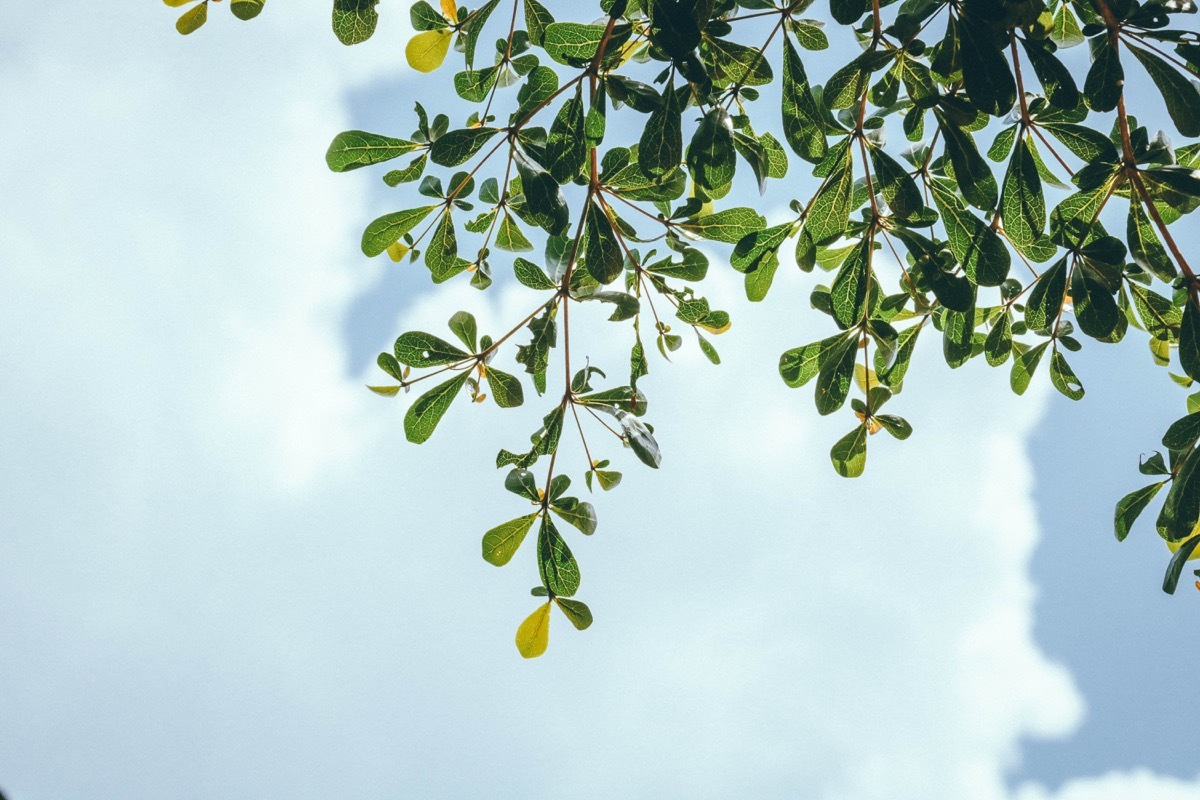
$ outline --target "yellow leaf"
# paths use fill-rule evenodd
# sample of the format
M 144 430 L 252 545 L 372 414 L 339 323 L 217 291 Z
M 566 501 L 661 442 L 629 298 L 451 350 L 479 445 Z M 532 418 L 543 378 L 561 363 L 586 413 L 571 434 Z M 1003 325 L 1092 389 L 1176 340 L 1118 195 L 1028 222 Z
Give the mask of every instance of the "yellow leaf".
M 730 321 L 719 327 L 710 326 L 702 323 L 700 325 L 703 329 L 713 334 L 718 335 L 722 334 L 730 329 L 731 325 L 731 321 Z
M 1192 534 L 1177 542 L 1167 542 L 1167 546 L 1173 554 L 1178 551 L 1183 543 L 1200 535 L 1200 523 L 1198 523 Z M 1190 561 L 1200 559 L 1200 547 L 1199 545 L 1188 559 Z
M 696 214 L 696 216 L 701 217 L 710 215 L 714 213 L 714 207 L 710 199 L 704 202 L 701 208 Z M 691 184 L 689 194 L 689 198 L 695 198 L 697 195 L 697 187 L 694 181 Z
M 548 644 L 550 609 L 550 602 L 547 601 L 522 622 L 517 631 L 515 641 L 520 654 L 525 658 L 534 658 L 540 656 L 546 651 Z
M 410 40 L 406 47 L 406 57 L 410 66 L 419 72 L 428 73 L 437 69 L 443 62 L 447 54 L 453 34 L 450 30 L 438 30 L 419 33 Z
M 402 242 L 398 241 L 388 247 L 386 251 L 392 261 L 398 263 L 406 256 L 410 248 Z
M 1170 346 L 1168 341 L 1162 340 L 1155 338 L 1149 338 L 1149 346 L 1155 363 L 1159 366 L 1169 366 L 1170 360 Z
M 874 370 L 868 370 L 861 364 L 855 364 L 855 380 L 860 390 L 866 393 L 872 388 L 879 386 L 879 382 Z
M 458 15 L 457 6 L 455 0 L 441 0 L 441 6 L 443 13 L 443 15 L 453 23 L 457 25 L 458 19 Z
M 194 0 L 164 0 L 165 4 L 170 7 L 179 7 L 196 1 Z
M 382 396 L 393 397 L 398 394 L 402 387 L 398 385 L 394 386 L 372 386 L 368 385 L 367 388 L 377 394 Z

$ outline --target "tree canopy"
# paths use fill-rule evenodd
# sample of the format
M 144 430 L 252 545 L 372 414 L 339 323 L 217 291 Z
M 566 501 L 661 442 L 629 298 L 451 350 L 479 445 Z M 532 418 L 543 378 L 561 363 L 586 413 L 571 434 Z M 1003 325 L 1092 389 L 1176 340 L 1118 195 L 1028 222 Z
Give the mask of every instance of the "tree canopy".
M 474 7 L 411 2 L 407 62 L 422 73 L 447 67 L 444 108 L 415 103 L 412 133 L 347 131 L 335 136 L 326 159 L 336 173 L 398 161 L 381 179 L 390 187 L 411 187 L 394 209 L 366 225 L 360 246 L 366 256 L 424 265 L 434 283 L 463 279 L 486 291 L 500 269 L 529 290 L 528 312 L 496 335 L 483 334 L 468 310 L 452 315 L 446 332 L 406 331 L 376 361 L 385 379 L 370 390 L 387 397 L 415 394 L 402 421 L 409 442 L 428 441 L 455 401 L 521 406 L 531 386 L 546 411 L 529 440 L 495 456 L 513 507 L 481 540 L 484 560 L 503 567 L 530 537 L 541 581 L 531 594 L 546 600 L 517 628 L 516 645 L 526 658 L 544 653 L 553 605 L 579 630 L 592 624 L 591 610 L 577 598 L 582 572 L 565 534 L 596 532 L 597 511 L 578 491 L 609 492 L 623 480 L 612 451 L 627 449 L 640 465 L 658 469 L 662 458 L 641 382 L 656 361 L 689 345 L 719 365 L 715 341 L 732 322 L 702 294 L 712 259 L 742 274 L 748 300 L 762 301 L 783 265 L 811 276 L 811 312 L 825 317 L 829 336 L 782 351 L 778 373 L 791 388 L 808 386 L 821 416 L 848 409 L 849 430 L 829 450 L 833 468 L 848 479 L 863 474 L 872 436 L 906 440 L 914 431 L 898 410 L 902 389 L 920 339 L 936 339 L 951 369 L 977 358 L 1009 370 L 1012 391 L 1022 395 L 1041 370 L 1060 393 L 1077 401 L 1085 389 L 1067 359 L 1085 345 L 1140 340 L 1180 387 L 1200 379 L 1200 281 L 1170 229 L 1200 204 L 1200 34 L 1177 26 L 1181 15 L 1197 13 L 1192 0 L 712 0 L 601 0 L 600 4 L 489 0 Z M 1120 540 L 1159 493 L 1164 494 L 1154 525 L 1172 552 L 1162 588 L 1174 593 L 1188 559 L 1200 557 L 1200 391 L 1139 470 L 1156 481 L 1118 501 L 1113 522 Z M 628 342 L 628 362 L 594 365 L 571 348 L 573 306 L 604 303 L 613 335 Z M 377 30 L 377 0 L 334 0 L 332 31 L 347 46 L 365 41 Z M 210 0 L 164 0 L 184 10 L 176 28 L 188 35 L 206 23 Z M 732 200 L 767 193 L 784 212 L 776 220 Z M 259 16 L 266 0 L 231 0 L 230 11 L 243 21 Z M 578 439 L 585 461 L 579 470 L 558 459 L 563 442 Z M 1127 93 L 1127 71 L 1146 76 L 1159 93 Z M 525 374 L 506 372 L 493 363 L 501 349 L 511 353 Z M 833 70 L 811 69 L 824 49 L 841 54 Z M 1153 131 L 1134 114 L 1170 120 L 1171 132 Z

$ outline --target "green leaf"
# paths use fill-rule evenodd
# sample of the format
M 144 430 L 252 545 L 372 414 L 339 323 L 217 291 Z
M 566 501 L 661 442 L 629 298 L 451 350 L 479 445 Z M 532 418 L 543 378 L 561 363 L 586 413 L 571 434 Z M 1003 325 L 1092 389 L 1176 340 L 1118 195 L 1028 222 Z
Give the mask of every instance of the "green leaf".
M 415 31 L 444 30 L 448 25 L 448 21 L 440 12 L 435 10 L 426 0 L 417 0 L 410 8 L 410 23 Z
M 1142 64 L 1158 88 L 1166 104 L 1168 112 L 1180 133 L 1188 137 L 1200 137 L 1200 94 L 1193 82 L 1181 74 L 1164 60 L 1150 51 L 1135 47 L 1129 48 Z
M 736 166 L 735 151 L 733 141 L 733 123 L 729 113 L 719 106 L 715 106 L 701 120 L 687 150 L 686 161 L 694 181 L 712 198 L 723 198 L 731 188 Z
M 363 253 L 369 257 L 379 256 L 390 246 L 411 230 L 439 206 L 431 205 L 397 212 L 380 217 L 368 225 L 363 234 L 361 246 Z
M 735 84 L 742 86 L 759 86 L 772 83 L 773 75 L 769 59 L 760 55 L 757 49 L 711 36 L 705 36 L 702 40 L 700 48 L 701 59 L 708 68 L 709 76 L 716 85 L 723 88 Z
M 793 151 L 802 158 L 812 163 L 818 163 L 826 153 L 826 141 L 823 118 L 813 97 L 801 59 L 789 39 L 785 36 L 784 49 L 784 68 L 782 82 L 782 113 L 784 138 Z
M 1020 395 L 1026 391 L 1041 359 L 1050 342 L 1046 341 L 1034 347 L 1015 351 L 1012 371 L 1010 379 L 1010 385 L 1014 393 Z
M 1121 498 L 1116 505 L 1114 519 L 1115 534 L 1118 541 L 1124 541 L 1137 518 L 1157 494 L 1166 481 L 1149 485 L 1128 494 Z
M 475 352 L 478 348 L 478 334 L 477 323 L 473 315 L 464 311 L 458 311 L 448 321 L 448 327 L 471 352 Z
M 530 159 L 518 149 L 513 149 L 513 156 L 521 181 L 530 217 L 532 221 L 552 236 L 560 235 L 566 231 L 570 223 L 570 215 L 568 206 L 557 181 L 547 172 Z
M 388 186 L 393 187 L 397 186 L 402 183 L 410 182 L 416 180 L 421 177 L 427 164 L 428 158 L 428 153 L 423 153 L 408 166 L 400 169 L 390 171 L 384 175 L 383 180 Z
M 1016 86 L 1011 69 L 1005 57 L 995 44 L 990 27 L 965 14 L 959 28 L 960 38 L 960 59 L 964 87 L 973 104 L 982 111 L 992 116 L 1002 116 L 1012 108 L 1016 100 Z
M 877 370 L 880 381 L 894 391 L 898 392 L 910 365 L 918 335 L 923 328 L 923 324 L 916 324 L 900 332 L 898 338 L 895 358 L 890 367 Z
M 647 426 L 633 415 L 623 411 L 618 411 L 617 416 L 622 428 L 626 441 L 639 459 L 646 465 L 657 469 L 661 463 L 661 456 L 658 444 Z
M 208 0 L 205 0 L 181 15 L 176 22 L 176 28 L 179 33 L 183 35 L 188 35 L 194 32 L 200 28 L 206 23 L 207 19 Z
M 483 102 L 492 90 L 496 83 L 499 76 L 499 67 L 494 66 L 483 69 L 462 71 L 455 74 L 454 79 L 455 91 L 461 98 L 470 102 Z
M 466 269 L 467 262 L 458 256 L 457 238 L 451 212 L 447 209 L 442 215 L 425 250 L 425 262 L 431 272 L 434 282 L 441 283 Z
M 1192 556 L 1200 542 L 1200 535 L 1193 535 L 1182 543 L 1174 553 L 1168 565 L 1163 584 L 1163 591 L 1169 594 L 1173 594 L 1177 587 L 1184 565 Z
M 532 320 L 528 327 L 532 334 L 530 344 L 517 347 L 516 362 L 523 364 L 532 376 L 535 387 L 540 395 L 546 391 L 546 372 L 549 361 L 549 351 L 556 341 L 556 327 L 553 315 L 554 307 L 549 304 L 543 315 Z
M 1040 178 L 1026 138 L 1022 137 L 1017 139 L 1004 180 L 1001 201 L 1005 233 L 1017 249 L 1026 252 L 1041 236 L 1044 231 L 1046 222 L 1046 208 Z
M 499 0 L 490 0 L 462 20 L 465 27 L 464 57 L 466 65 L 470 70 L 474 65 L 474 58 L 478 40 L 487 21 L 499 3 Z
M 500 249 L 512 252 L 527 252 L 533 249 L 532 244 L 509 214 L 505 211 L 497 228 L 495 240 L 496 246 Z
M 1069 3 L 1062 3 L 1054 14 L 1050 37 L 1060 48 L 1069 48 L 1082 44 L 1085 40 L 1077 19 L 1072 11 Z
M 1130 257 L 1141 267 L 1165 282 L 1172 282 L 1177 275 L 1177 269 L 1167 254 L 1156 232 L 1140 202 L 1131 202 L 1127 219 L 1126 238 Z
M 652 177 L 663 177 L 677 169 L 682 161 L 683 155 L 681 112 L 673 84 L 664 88 L 664 103 L 652 112 L 640 137 L 638 151 L 638 165 L 645 174 Z
M 547 54 L 557 62 L 570 66 L 580 65 L 594 59 L 605 34 L 606 26 L 594 24 L 584 24 L 569 22 L 552 22 L 545 27 L 542 44 Z M 606 45 L 606 55 L 620 52 L 621 47 L 630 37 L 632 30 L 629 25 L 619 24 L 614 27 Z
M 830 452 L 831 460 L 835 469 L 840 476 L 851 478 L 858 477 L 864 472 L 866 461 L 866 447 L 867 429 L 866 424 L 861 424 L 834 444 Z
M 825 184 L 814 198 L 811 210 L 806 222 L 806 227 L 815 242 L 821 244 L 839 238 L 846 230 L 852 205 L 854 179 L 850 151 L 846 149 L 843 156 L 831 171 Z
M 1195 445 L 1200 436 L 1200 414 L 1192 413 L 1175 421 L 1168 429 L 1162 438 L 1163 445 L 1172 451 L 1184 451 Z
M 234 0 L 231 4 L 231 12 L 239 19 L 245 21 L 255 18 L 262 12 L 266 0 Z
M 1064 301 L 1067 284 L 1067 261 L 1065 256 L 1044 272 L 1030 293 L 1025 312 L 1025 322 L 1031 330 L 1039 331 L 1048 330 L 1058 317 Z
M 844 328 L 849 328 L 861 322 L 866 312 L 872 275 L 870 265 L 872 242 L 870 238 L 864 238 L 860 244 L 852 250 L 841 267 L 831 287 L 831 296 L 834 318 Z
M 830 8 L 832 15 L 837 22 L 846 25 L 856 22 L 866 11 L 868 4 L 868 0 L 830 0 Z
M 532 289 L 539 290 L 555 290 L 559 288 L 557 284 L 549 278 L 539 266 L 523 258 L 518 257 L 514 261 L 514 273 L 520 283 Z
M 552 503 L 549 508 L 562 519 L 570 524 L 586 535 L 592 535 L 595 531 L 598 524 L 594 507 L 588 502 L 581 501 L 573 497 L 562 497 Z
M 842 407 L 847 397 L 854 372 L 855 360 L 858 350 L 856 337 L 848 337 L 825 357 L 819 368 L 814 398 L 820 415 L 827 415 Z
M 405 415 L 404 426 L 407 438 L 411 443 L 420 444 L 428 440 L 455 398 L 463 388 L 469 375 L 465 372 L 435 387 L 417 399 Z
M 1087 74 L 1084 86 L 1084 98 L 1087 105 L 1093 111 L 1104 112 L 1114 110 L 1121 95 L 1124 78 L 1123 69 L 1116 49 L 1105 38 L 1093 53 L 1094 60 Z
M 708 258 L 700 251 L 690 247 L 686 247 L 682 254 L 683 258 L 680 262 L 675 262 L 669 257 L 643 266 L 648 271 L 660 275 L 687 281 L 698 281 L 703 280 L 707 273 L 709 266 Z
M 694 0 L 651 0 L 645 5 L 650 17 L 650 41 L 676 61 L 684 61 L 701 42 L 701 26 L 708 21 L 706 11 L 711 9 L 711 4 L 698 3 Z M 703 20 L 698 18 L 702 15 L 706 16 Z
M 548 135 L 546 147 L 546 160 L 550 173 L 558 183 L 563 184 L 572 181 L 586 166 L 588 151 L 584 128 L 585 117 L 580 84 L 575 95 L 564 103 L 552 124 Z
M 485 561 L 496 566 L 504 566 L 510 561 L 517 551 L 540 513 L 536 512 L 504 523 L 486 532 L 482 541 L 482 554 Z
M 1066 123 L 1046 123 L 1040 126 L 1061 142 L 1075 155 L 1085 162 L 1115 162 L 1118 157 L 1117 151 L 1111 140 L 1098 131 L 1084 126 Z
M 848 341 L 846 334 L 838 334 L 828 338 L 786 351 L 780 356 L 779 371 L 783 379 L 788 386 L 796 388 L 804 385 L 817 375 L 820 369 L 832 354 L 841 352 L 839 347 Z
M 1065 65 L 1044 45 L 1029 38 L 1019 38 L 1051 105 L 1064 110 L 1073 110 L 1079 105 L 1080 92 L 1072 75 Z
M 519 379 L 515 376 L 490 366 L 488 366 L 485 373 L 491 392 L 492 397 L 500 408 L 510 408 L 517 407 L 523 404 L 523 389 Z
M 736 207 L 726 209 L 682 223 L 678 226 L 705 239 L 732 244 L 736 244 L 747 235 L 765 227 L 766 221 L 764 217 L 752 208 Z
M 570 597 L 576 593 L 580 584 L 580 574 L 578 565 L 570 549 L 554 525 L 549 515 L 543 515 L 539 531 L 537 553 L 538 557 L 539 571 L 543 585 L 555 596 Z
M 375 31 L 378 19 L 378 15 L 375 9 L 378 0 L 334 0 L 332 24 L 335 35 L 344 45 L 354 45 L 365 41 L 371 37 Z
M 1068 364 L 1065 358 L 1059 350 L 1055 349 L 1052 353 L 1050 365 L 1050 373 L 1051 381 L 1055 388 L 1070 399 L 1077 401 L 1083 397 L 1085 393 L 1082 385 Z
M 585 248 L 585 259 L 588 273 L 602 285 L 610 284 L 624 272 L 624 256 L 617 235 L 607 214 L 597 202 L 593 201 L 588 204 L 586 223 L 587 236 Z
M 593 617 L 588 606 L 582 602 L 570 599 L 556 597 L 555 602 L 563 613 L 577 630 L 585 630 L 593 623 Z
M 959 127 L 947 121 L 940 111 L 937 114 L 947 154 L 953 166 L 956 181 L 962 194 L 970 204 L 982 210 L 989 210 L 995 207 L 998 197 L 998 186 L 990 169 L 979 152 L 970 134 Z
M 984 354 L 989 365 L 995 367 L 1005 363 L 1012 351 L 1012 323 L 1011 314 L 1005 311 L 988 334 L 984 343 Z
M 526 27 L 528 31 L 531 43 L 538 47 L 543 46 L 545 29 L 555 21 L 549 11 L 537 0 L 524 0 L 524 11 Z
M 1071 276 L 1071 291 L 1075 316 L 1081 330 L 1089 336 L 1101 340 L 1111 335 L 1118 325 L 1121 313 L 1112 295 L 1104 285 L 1090 275 L 1088 269 L 1082 265 L 1077 265 Z
M 533 474 L 525 469 L 515 468 L 506 475 L 504 485 L 507 490 L 529 500 L 534 503 L 540 503 L 542 499 L 538 489 L 537 480 Z
M 908 421 L 902 417 L 896 415 L 886 414 L 874 415 L 873 419 L 878 422 L 881 426 L 897 439 L 904 440 L 910 437 L 913 429 Z
M 1189 300 L 1185 303 L 1179 335 L 1179 358 L 1181 366 L 1186 374 L 1194 380 L 1200 380 L 1200 313 L 1197 309 L 1195 304 Z
M 467 359 L 470 355 L 449 342 L 427 333 L 419 331 L 405 332 L 396 340 L 394 350 L 396 358 L 400 363 L 419 368 L 424 368 L 458 362 Z
M 925 208 L 920 191 L 915 181 L 901 165 L 879 148 L 871 148 L 870 157 L 875 174 L 875 186 L 883 196 L 894 216 L 902 220 L 908 219 Z
M 761 302 L 766 296 L 772 284 L 774 276 L 779 266 L 779 262 L 776 252 L 771 251 L 759 263 L 757 268 L 746 273 L 744 281 L 747 297 L 752 302 Z
M 482 148 L 501 129 L 484 127 L 449 131 L 434 142 L 430 151 L 430 158 L 436 164 L 449 167 L 457 166 L 466 162 Z

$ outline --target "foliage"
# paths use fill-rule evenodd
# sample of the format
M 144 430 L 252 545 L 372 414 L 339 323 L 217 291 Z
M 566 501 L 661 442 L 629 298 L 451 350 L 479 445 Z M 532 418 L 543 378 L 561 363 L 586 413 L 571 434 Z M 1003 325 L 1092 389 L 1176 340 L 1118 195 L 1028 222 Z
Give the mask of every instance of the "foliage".
M 598 524 L 593 505 L 573 495 L 559 455 L 561 442 L 578 435 L 586 460 L 583 476 L 588 491 L 610 491 L 623 479 L 607 456 L 615 440 L 645 466 L 657 468 L 662 458 L 639 381 L 650 371 L 649 342 L 666 360 L 690 338 L 714 365 L 721 360 L 712 341 L 732 323 L 700 293 L 714 251 L 743 277 L 748 299 L 761 302 L 790 255 L 801 272 L 817 275 L 810 305 L 828 318 L 830 336 L 786 350 L 778 361 L 781 377 L 792 388 L 812 383 L 818 414 L 833 414 L 849 403 L 853 426 L 830 450 L 834 470 L 847 478 L 862 474 L 874 433 L 908 439 L 910 423 L 882 408 L 900 394 L 919 339 L 939 338 L 944 359 L 954 369 L 979 356 L 994 368 L 1009 364 L 1013 392 L 1024 393 L 1043 364 L 1055 389 L 1077 401 L 1085 389 L 1067 359 L 1086 339 L 1112 345 L 1136 329 L 1158 361 L 1185 387 L 1200 377 L 1200 283 L 1169 228 L 1200 204 L 1200 145 L 1173 146 L 1170 135 L 1141 126 L 1126 105 L 1126 73 L 1141 70 L 1158 89 L 1177 134 L 1200 137 L 1200 36 L 1173 26 L 1177 15 L 1196 11 L 1190 0 L 835 0 L 820 8 L 802 0 L 601 0 L 599 23 L 573 2 L 552 10 L 540 0 L 487 0 L 473 8 L 412 3 L 408 62 L 423 73 L 439 69 L 453 47 L 462 68 L 446 78 L 466 107 L 432 116 L 418 102 L 415 131 L 406 137 L 349 130 L 333 139 L 328 166 L 339 173 L 403 158 L 383 179 L 388 185 L 415 184 L 417 197 L 366 225 L 362 252 L 425 265 L 436 284 L 456 278 L 487 290 L 500 263 L 532 294 L 528 314 L 497 338 L 479 334 L 474 316 L 460 311 L 448 323 L 455 342 L 424 331 L 405 332 L 377 362 L 391 382 L 371 389 L 389 397 L 420 388 L 403 421 L 409 441 L 426 442 L 458 397 L 519 407 L 529 386 L 552 399 L 528 447 L 497 454 L 506 489 L 532 508 L 484 534 L 483 557 L 498 566 L 509 563 L 530 533 L 541 582 L 531 593 L 548 599 L 517 630 L 517 647 L 526 658 L 545 652 L 552 604 L 580 630 L 591 624 L 591 611 L 576 599 L 581 571 L 560 523 L 591 536 Z M 1121 499 L 1114 519 L 1118 538 L 1167 485 L 1156 527 L 1173 552 L 1163 588 L 1174 591 L 1186 560 L 1200 556 L 1200 397 L 1162 439 L 1169 457 L 1154 453 L 1140 468 L 1160 480 Z M 571 347 L 571 308 L 585 302 L 604 302 L 630 349 L 628 374 L 579 362 Z M 780 221 L 769 221 L 752 207 L 718 204 L 737 188 L 762 191 L 791 174 L 786 187 L 808 187 Z M 334 0 L 333 30 L 347 45 L 363 41 L 376 30 L 375 0 Z M 808 54 L 837 46 L 852 56 L 817 83 Z M 526 381 L 491 364 L 505 346 L 524 368 Z M 179 19 L 186 34 L 205 21 L 206 0 Z M 231 10 L 242 19 L 258 15 L 263 0 L 234 0 Z M 1148 97 L 1138 107 L 1156 113 L 1159 100 Z

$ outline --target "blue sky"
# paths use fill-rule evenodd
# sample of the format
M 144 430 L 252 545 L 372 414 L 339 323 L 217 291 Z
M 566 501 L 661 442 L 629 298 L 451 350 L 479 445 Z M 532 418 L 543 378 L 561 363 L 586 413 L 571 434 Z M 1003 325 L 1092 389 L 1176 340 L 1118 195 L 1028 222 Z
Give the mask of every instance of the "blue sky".
M 786 273 L 760 309 L 745 303 L 736 276 L 716 270 L 711 293 L 736 316 L 716 370 L 691 352 L 647 380 L 666 460 L 657 474 L 626 463 L 627 482 L 598 502 L 602 529 L 579 547 L 596 626 L 582 635 L 557 626 L 546 658 L 524 663 L 511 646 L 515 624 L 533 608 L 531 563 L 496 571 L 478 558 L 478 536 L 512 511 L 488 456 L 522 438 L 539 410 L 457 409 L 425 447 L 404 444 L 400 405 L 369 395 L 354 365 L 405 329 L 438 329 L 455 309 L 469 307 L 492 332 L 530 303 L 518 286 L 481 294 L 454 282 L 433 293 L 392 265 L 356 253 L 362 223 L 390 208 L 367 174 L 329 175 L 321 157 L 332 134 L 370 118 L 391 134 L 411 131 L 410 102 L 424 90 L 402 63 L 403 22 L 385 17 L 378 40 L 349 51 L 332 40 L 323 8 L 272 8 L 251 26 L 215 13 L 209 29 L 180 41 L 164 8 L 119 8 L 99 17 L 80 1 L 6 13 L 13 35 L 0 48 L 0 90 L 19 125 L 2 131 L 0 225 L 0 609 L 0 784 L 12 800 L 324 797 L 543 797 L 569 786 L 574 797 L 1014 798 L 1018 800 L 1194 799 L 1200 779 L 1158 743 L 1184 736 L 1187 701 L 1161 665 L 1195 663 L 1195 595 L 1166 598 L 1157 589 L 1166 550 L 1144 529 L 1118 547 L 1109 532 L 1111 502 L 1139 481 L 1135 465 L 1183 404 L 1137 343 L 1086 353 L 1076 363 L 1090 394 L 1072 406 L 1041 383 L 1022 400 L 1007 392 L 1007 373 L 972 364 L 953 375 L 926 352 L 901 400 L 917 432 L 907 443 L 873 448 L 867 477 L 851 483 L 832 475 L 825 453 L 846 422 L 816 418 L 807 392 L 788 391 L 774 372 L 779 350 L 817 337 L 805 281 Z M 609 342 L 584 340 L 578 346 L 611 361 Z

